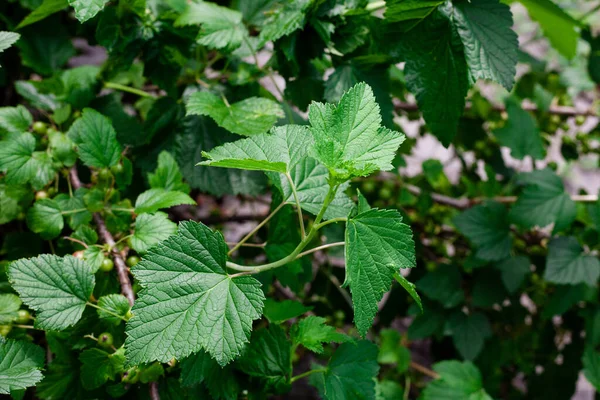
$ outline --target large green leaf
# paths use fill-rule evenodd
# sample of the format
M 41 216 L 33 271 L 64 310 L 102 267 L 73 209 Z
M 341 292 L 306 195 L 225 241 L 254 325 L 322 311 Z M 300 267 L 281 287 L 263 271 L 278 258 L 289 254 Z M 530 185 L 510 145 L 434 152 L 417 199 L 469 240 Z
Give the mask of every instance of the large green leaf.
M 312 309 L 314 307 L 303 305 L 300 301 L 288 300 L 278 301 L 268 298 L 267 298 L 264 303 L 263 315 L 270 322 L 274 324 L 280 324 L 290 319 L 299 317 Z
M 410 227 L 402 223 L 402 218 L 396 210 L 385 210 L 371 209 L 348 220 L 345 237 L 346 278 L 344 284 L 350 286 L 354 308 L 355 322 L 359 333 L 364 336 L 372 324 L 376 313 L 378 304 L 384 293 L 390 289 L 394 275 L 402 268 L 413 268 L 416 264 L 414 244 Z
M 134 233 L 130 240 L 131 246 L 137 253 L 145 253 L 149 248 L 175 234 L 177 230 L 177 226 L 174 222 L 170 221 L 167 214 L 160 212 L 158 212 L 154 214 L 143 213 L 138 216 L 137 215 Z
M 231 132 L 247 136 L 254 135 L 267 132 L 278 120 L 283 117 L 283 110 L 279 104 L 269 99 L 257 97 L 251 97 L 235 103 L 230 104 L 220 97 L 209 92 L 204 91 L 191 94 L 186 104 L 187 115 L 202 115 L 211 117 L 220 126 Z
M 454 313 L 448 321 L 448 327 L 451 332 L 454 345 L 464 359 L 469 360 L 475 359 L 483 349 L 485 340 L 492 335 L 492 330 L 488 319 L 483 313 L 474 313 L 467 315 L 459 311 Z
M 43 377 L 40 370 L 44 365 L 44 351 L 42 348 L 24 340 L 7 340 L 0 335 L 0 394 L 8 395 L 12 391 L 20 390 L 32 386 L 41 381 Z
M 31 113 L 23 105 L 19 105 L 15 107 L 0 107 L 0 133 L 6 132 L 18 134 L 27 131 L 33 120 Z
M 576 238 L 572 237 L 559 237 L 551 241 L 548 245 L 548 253 L 544 275 L 544 279 L 550 282 L 562 284 L 570 284 L 575 285 L 580 283 L 584 283 L 594 287 L 600 275 L 600 262 L 596 256 L 586 254 Z
M 6 175 L 5 182 L 9 184 L 24 184 L 30 182 L 35 189 L 40 189 L 52 180 L 55 174 L 55 170 L 50 157 L 46 152 L 35 151 L 36 141 L 34 136 L 30 133 L 24 133 L 12 135 L 0 143 L 0 171 L 5 171 Z
M 83 23 L 90 19 L 94 18 L 106 5 L 110 0 L 69 0 L 69 5 L 73 7 L 75 11 L 75 17 L 80 21 L 78 22 Z
M 314 138 L 313 153 L 316 158 L 329 169 L 330 173 L 339 181 L 344 181 L 354 176 L 365 176 L 379 170 L 387 171 L 393 169 L 392 162 L 398 148 L 405 139 L 404 135 L 381 126 L 381 114 L 371 88 L 363 83 L 359 83 L 346 92 L 342 97 L 337 105 L 313 102 L 309 107 L 310 130 Z
M 39 21 L 59 11 L 60 11 L 68 6 L 67 0 L 43 0 L 43 2 L 33 11 L 22 20 L 16 28 L 19 29 Z
M 116 133 L 109 119 L 96 111 L 92 109 L 87 108 L 83 110 L 81 118 L 74 122 L 67 134 L 72 141 L 76 144 L 80 158 L 87 166 L 100 168 L 105 167 L 110 167 L 118 163 L 120 159 L 122 149 L 116 138 Z
M 508 213 L 506 207 L 499 203 L 490 201 L 484 204 L 473 207 L 463 212 L 454 219 L 454 223 L 462 234 L 468 237 L 477 248 L 476 257 L 483 260 L 496 261 L 509 257 L 512 241 L 508 219 Z
M 429 383 L 425 388 L 422 394 L 423 400 L 461 400 L 465 399 L 472 400 L 493 400 L 485 391 L 480 371 L 475 365 L 468 361 L 462 362 L 452 360 L 440 362 L 433 366 L 434 371 L 440 375 L 440 377 Z
M 471 77 L 475 79 L 488 79 L 498 82 L 510 91 L 514 82 L 516 70 L 518 43 L 517 36 L 512 30 L 513 20 L 509 6 L 503 4 L 498 0 L 480 0 L 472 2 L 457 2 L 453 8 L 452 17 L 453 24 L 457 31 L 464 46 L 464 52 Z
M 225 365 L 237 357 L 249 339 L 253 320 L 258 319 L 262 311 L 264 296 L 258 281 L 250 276 L 230 277 L 224 270 L 228 248 L 221 234 L 211 230 L 202 224 L 190 221 L 181 223 L 177 234 L 150 249 L 143 260 L 131 269 L 143 288 L 132 310 L 133 316 L 127 324 L 126 352 L 129 363 L 134 364 L 156 361 L 166 362 L 173 358 L 182 358 L 204 349 L 221 365 Z
M 207 387 L 211 396 L 216 399 L 237 400 L 240 388 L 232 366 L 221 367 L 209 354 L 202 350 L 181 361 L 181 385 L 187 387 L 202 384 Z
M 326 324 L 325 318 L 314 316 L 307 316 L 292 327 L 291 334 L 294 344 L 295 345 L 301 345 L 316 353 L 324 353 L 323 343 L 344 343 L 352 340 L 350 337 L 343 333 L 338 332 L 335 328 Z
M 124 372 L 124 366 L 125 360 L 123 348 L 118 349 L 115 353 L 109 353 L 101 349 L 94 348 L 85 350 L 78 356 L 82 364 L 81 371 L 81 381 L 84 387 L 88 390 L 92 390 L 101 386 L 110 380 L 114 380 L 116 374 Z
M 188 185 L 183 182 L 183 177 L 175 158 L 169 153 L 163 150 L 158 157 L 158 165 L 154 172 L 148 174 L 148 180 L 151 188 L 161 188 L 167 190 L 172 190 L 189 193 L 190 189 Z
M 583 368 L 583 372 L 589 383 L 591 383 L 596 390 L 600 390 L 600 354 L 592 348 L 588 348 L 584 353 L 582 360 L 584 369 Z
M 35 326 L 46 330 L 62 330 L 76 323 L 80 319 L 86 304 L 92 293 L 95 283 L 95 279 L 91 267 L 81 260 L 71 256 L 61 257 L 53 255 L 42 255 L 38 257 L 27 259 L 21 259 L 10 264 L 8 270 L 9 281 L 13 287 L 19 294 L 24 303 L 36 311 Z
M 544 156 L 544 150 L 540 131 L 534 118 L 526 111 L 522 109 L 518 100 L 513 97 L 507 97 L 505 101 L 508 118 L 504 126 L 494 131 L 501 145 L 511 148 L 511 154 L 514 158 L 521 159 L 527 156 L 531 156 L 535 159 L 542 159 Z
M 517 256 L 508 258 L 496 264 L 495 267 L 501 271 L 501 278 L 505 287 L 509 293 L 514 294 L 520 287 L 531 270 L 531 263 L 528 257 L 524 256 Z
M 187 204 L 197 204 L 188 194 L 181 192 L 155 188 L 156 189 L 150 189 L 140 194 L 136 200 L 135 207 L 135 211 L 137 214 L 148 213 L 153 213 L 161 209 L 168 208 L 178 205 Z
M 305 23 L 305 14 L 306 8 L 312 3 L 307 0 L 298 0 L 291 2 L 285 2 L 274 10 L 264 22 L 259 37 L 261 46 L 270 41 L 275 41 L 280 38 L 286 36 L 303 27 Z

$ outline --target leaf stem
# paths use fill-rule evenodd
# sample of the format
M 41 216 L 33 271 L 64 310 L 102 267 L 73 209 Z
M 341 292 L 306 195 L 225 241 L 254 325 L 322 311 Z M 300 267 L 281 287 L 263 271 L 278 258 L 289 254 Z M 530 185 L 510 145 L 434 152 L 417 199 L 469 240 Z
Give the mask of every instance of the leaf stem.
M 240 240 L 233 248 L 229 250 L 228 255 L 229 256 L 238 249 L 251 237 L 271 219 L 286 203 L 282 202 L 279 206 L 272 211 L 268 216 L 253 229 Z
M 301 237 L 303 240 L 306 236 L 305 228 L 304 223 L 301 206 L 300 205 L 299 196 L 298 196 L 296 187 L 291 176 L 287 171 L 285 175 L 290 185 L 296 204 L 299 222 L 301 233 Z
M 86 302 L 86 305 L 88 305 L 92 307 L 107 313 L 108 314 L 120 319 L 126 322 L 128 321 L 126 318 L 111 311 L 97 305 L 90 302 Z
M 326 244 L 310 249 L 298 254 L 295 259 L 298 259 L 312 253 L 329 248 L 340 246 L 344 246 L 346 244 L 343 242 L 336 242 L 332 243 Z
M 13 327 L 24 329 L 39 330 L 44 330 L 42 329 L 36 328 L 32 325 L 13 324 L 12 324 Z
M 88 244 L 80 240 L 68 236 L 64 236 L 63 239 L 71 241 L 77 243 L 81 245 L 85 248 L 87 249 L 89 247 Z
M 62 215 L 76 214 L 77 213 L 87 211 L 87 209 L 85 208 L 79 208 L 81 209 L 76 209 L 72 210 L 64 211 L 61 212 Z
M 327 369 L 325 368 L 319 368 L 321 369 L 316 369 L 310 370 L 295 376 L 290 379 L 290 384 L 291 384 L 300 379 L 302 379 L 315 373 L 323 373 L 327 371 Z
M 118 90 L 134 94 L 144 97 L 153 98 L 155 98 L 155 96 L 142 90 L 123 85 L 117 83 L 111 82 L 105 82 L 103 87 Z

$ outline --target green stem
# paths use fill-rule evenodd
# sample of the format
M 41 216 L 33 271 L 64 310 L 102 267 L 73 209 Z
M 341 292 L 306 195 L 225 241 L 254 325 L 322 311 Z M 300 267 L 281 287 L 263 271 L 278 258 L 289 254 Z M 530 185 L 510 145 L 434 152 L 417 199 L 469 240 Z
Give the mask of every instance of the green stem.
M 296 204 L 299 222 L 301 233 L 301 237 L 303 240 L 306 236 L 303 217 L 298 194 L 297 195 L 297 190 L 292 178 L 290 174 L 286 173 L 285 175 L 290 185 Z
M 142 90 L 123 85 L 117 83 L 111 82 L 105 82 L 104 85 L 105 88 L 109 88 L 126 92 L 138 95 L 143 97 L 154 98 L 155 96 Z
M 229 256 L 234 252 L 240 247 L 251 237 L 271 219 L 271 218 L 287 203 L 283 202 L 275 209 L 260 223 L 238 242 L 233 248 L 229 250 L 228 255 Z
M 134 213 L 135 211 L 135 209 L 133 208 L 127 208 L 111 207 L 110 210 L 113 211 L 118 211 Z
M 316 369 L 310 370 L 298 375 L 291 378 L 290 380 L 290 384 L 291 384 L 298 380 L 306 377 L 315 373 L 323 373 L 327 371 L 327 369 L 323 368 L 319 369 Z
M 370 11 L 372 12 L 385 7 L 386 6 L 386 2 L 384 1 L 376 1 L 369 3 L 365 8 L 365 10 Z
M 24 329 L 39 330 L 43 330 L 41 329 L 33 327 L 35 326 L 30 325 L 12 324 L 13 327 Z
M 319 246 L 308 250 L 301 253 L 296 256 L 296 259 L 298 259 L 312 253 L 329 248 L 346 245 L 345 244 L 345 242 L 334 242 L 336 243 L 332 243 Z
M 347 222 L 347 218 L 345 217 L 337 217 L 339 218 L 334 218 L 323 222 L 319 224 L 318 225 L 317 229 L 320 229 L 325 226 L 329 225 L 333 223 L 342 222 Z
M 82 209 L 78 209 L 66 211 L 61 212 L 62 215 L 66 215 L 73 214 L 86 211 L 88 210 L 85 208 L 80 208 Z
M 86 304 L 90 306 L 99 310 L 101 310 L 109 314 L 126 322 L 129 320 L 122 316 L 112 312 L 111 311 L 101 307 L 97 305 L 90 302 L 86 302 Z

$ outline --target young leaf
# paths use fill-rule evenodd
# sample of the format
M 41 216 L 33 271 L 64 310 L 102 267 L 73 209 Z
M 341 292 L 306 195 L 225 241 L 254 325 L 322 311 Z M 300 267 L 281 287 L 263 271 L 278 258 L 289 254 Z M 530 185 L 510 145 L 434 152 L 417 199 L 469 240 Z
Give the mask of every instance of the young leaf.
M 169 153 L 163 150 L 158 157 L 158 165 L 154 172 L 148 174 L 148 180 L 151 188 L 161 188 L 170 191 L 179 191 L 188 194 L 190 190 L 189 186 L 183 182 L 183 178 L 178 165 L 174 157 Z
M 452 10 L 452 21 L 464 46 L 465 55 L 470 74 L 475 79 L 488 79 L 498 82 L 509 91 L 512 89 L 516 70 L 518 43 L 517 36 L 512 30 L 513 21 L 512 14 L 508 5 L 500 3 L 499 0 L 481 0 L 474 2 L 457 2 Z
M 0 53 L 9 48 L 16 42 L 18 41 L 21 35 L 17 33 L 14 32 L 0 31 Z
M 21 390 L 35 385 L 42 380 L 43 376 L 40 370 L 44 365 L 44 352 L 42 348 L 24 340 L 18 340 L 6 339 L 0 335 L 0 394 L 8 395 L 13 391 Z
M 10 264 L 7 273 L 11 284 L 25 304 L 36 311 L 35 326 L 46 330 L 61 330 L 75 324 L 80 319 L 86 304 L 92 293 L 95 283 L 95 279 L 91 267 L 83 261 L 71 256 L 61 257 L 53 255 L 43 255 L 28 259 L 21 259 Z
M 11 136 L 0 143 L 0 171 L 6 171 L 5 183 L 10 184 L 24 184 L 30 182 L 36 190 L 40 189 L 50 182 L 54 176 L 55 172 L 52 161 L 46 152 L 35 151 L 36 140 L 31 133 L 22 133 Z
M 169 208 L 177 205 L 188 204 L 196 204 L 196 202 L 188 195 L 182 192 L 174 191 L 170 191 L 163 189 L 149 189 L 138 196 L 135 205 L 135 213 L 139 214 L 146 213 L 153 213 L 164 208 Z
M 326 324 L 325 322 L 325 318 L 314 316 L 308 316 L 300 321 L 292 327 L 291 335 L 294 345 L 301 345 L 316 353 L 322 353 L 324 350 L 323 343 L 344 343 L 353 340 L 348 336 L 346 334 L 337 332 L 335 328 Z
M 27 214 L 27 224 L 30 230 L 41 235 L 41 237 L 47 240 L 57 237 L 61 232 L 64 226 L 64 221 L 60 206 L 55 200 L 49 199 L 42 199 L 35 202 L 32 208 L 30 208 Z
M 394 273 L 394 277 L 399 284 L 404 288 L 416 303 L 423 313 L 423 306 L 419 295 L 416 290 L 416 285 L 410 282 L 399 273 Z
M 90 390 L 98 388 L 110 380 L 114 380 L 116 375 L 125 371 L 124 366 L 125 360 L 124 349 L 122 347 L 112 354 L 100 349 L 94 348 L 85 350 L 78 356 L 82 364 L 81 371 L 81 381 L 85 389 Z
M 432 13 L 438 6 L 445 1 L 440 0 L 391 0 L 386 3 L 386 9 L 384 15 L 385 19 L 390 22 L 396 22 L 409 21 L 413 20 L 411 24 L 407 24 L 407 28 L 412 28 L 422 20 Z
M 522 109 L 518 100 L 513 97 L 507 97 L 505 103 L 508 116 L 506 123 L 503 127 L 494 131 L 494 133 L 498 138 L 501 144 L 510 148 L 512 156 L 518 159 L 522 159 L 528 155 L 536 159 L 542 159 L 544 156 L 544 152 L 541 135 L 534 118 L 526 111 Z
M 273 324 L 280 324 L 290 319 L 298 317 L 313 309 L 313 307 L 305 306 L 300 302 L 292 300 L 277 301 L 269 298 L 267 298 L 264 303 L 263 313 L 267 320 Z
M 100 248 L 96 246 L 89 246 L 84 250 L 83 254 L 83 258 L 87 264 L 91 267 L 93 273 L 96 273 L 99 269 L 101 267 L 102 263 L 106 257 L 104 251 Z
M 116 133 L 109 119 L 96 111 L 92 109 L 87 108 L 83 110 L 81 118 L 75 121 L 67 133 L 68 137 L 76 144 L 80 158 L 86 166 L 101 168 L 110 167 L 118 163 L 120 159 L 122 149 L 116 138 Z
M 150 248 L 156 244 L 166 239 L 177 232 L 177 224 L 169 220 L 168 215 L 162 212 L 158 212 L 154 214 L 150 214 L 144 213 L 137 216 L 134 233 L 130 240 L 131 246 L 135 251 L 141 254 L 146 252 Z
M 454 345 L 464 359 L 469 360 L 475 359 L 483 349 L 485 340 L 492 335 L 492 331 L 489 321 L 485 315 L 481 313 L 474 313 L 468 316 L 459 311 L 452 314 L 448 321 L 448 327 L 451 332 Z
M 526 228 L 531 228 L 535 226 L 544 227 L 554 223 L 554 232 L 567 228 L 574 220 L 576 216 L 576 207 L 575 203 L 565 191 L 561 178 L 556 175 L 552 170 L 547 169 L 521 174 L 519 181 L 527 185 L 512 208 L 509 214 L 510 219 L 519 225 Z
M 260 47 L 269 41 L 275 41 L 280 38 L 286 36 L 303 27 L 305 23 L 305 9 L 310 5 L 310 1 L 304 0 L 299 0 L 292 2 L 284 3 L 284 5 L 271 14 L 270 18 L 264 21 L 259 37 L 260 39 Z
M 414 244 L 410 227 L 402 223 L 402 216 L 395 210 L 387 210 L 371 209 L 348 220 L 345 236 L 346 279 L 343 286 L 349 285 L 352 295 L 356 325 L 359 332 L 363 337 L 372 324 L 377 310 L 377 306 L 384 293 L 390 289 L 394 275 L 401 268 L 413 268 L 416 264 Z
M 98 300 L 99 309 L 97 309 L 98 317 L 103 320 L 115 325 L 119 325 L 123 320 L 117 316 L 125 317 L 130 310 L 130 306 L 127 298 L 120 294 L 110 294 L 100 297 Z
M 512 241 L 508 219 L 508 213 L 505 206 L 499 203 L 490 201 L 484 204 L 476 206 L 464 211 L 455 218 L 453 222 L 461 233 L 470 239 L 473 244 L 477 247 L 476 257 L 483 260 L 494 261 L 498 261 L 510 256 L 510 252 Z
M 544 279 L 550 282 L 561 284 L 568 284 L 575 285 L 581 282 L 594 287 L 600 275 L 600 262 L 596 256 L 584 254 L 585 253 L 575 237 L 559 237 L 552 240 L 548 245 L 548 253 L 544 275 Z
M 485 392 L 480 371 L 474 364 L 468 361 L 462 362 L 451 360 L 453 361 L 445 361 L 434 364 L 433 369 L 441 376 L 428 384 L 422 394 L 423 400 L 435 400 L 451 398 L 454 399 L 491 400 L 493 399 Z
M 4 107 L 0 108 L 0 134 L 3 130 L 9 133 L 19 134 L 28 130 L 33 121 L 33 118 L 30 112 L 22 105 L 18 105 L 17 107 Z
M 359 83 L 345 93 L 337 105 L 312 102 L 309 109 L 310 130 L 314 138 L 313 153 L 316 158 L 329 169 L 330 173 L 339 181 L 344 181 L 354 176 L 365 176 L 379 170 L 387 171 L 393 168 L 391 163 L 399 146 L 405 139 L 404 135 L 381 126 L 381 115 L 371 88 L 363 83 Z
M 186 104 L 187 115 L 203 115 L 211 117 L 217 124 L 231 132 L 242 135 L 249 136 L 267 132 L 278 120 L 284 116 L 281 106 L 277 103 L 269 99 L 257 97 L 251 97 L 236 103 L 230 104 L 223 99 L 209 92 L 196 92 L 189 97 Z
M 73 7 L 75 11 L 75 16 L 81 24 L 95 17 L 105 6 L 110 0 L 69 0 L 69 5 Z
M 84 200 L 84 196 L 86 192 L 82 187 L 75 191 L 73 197 L 62 193 L 54 197 L 54 201 L 58 204 L 62 214 L 63 212 L 71 229 L 76 230 L 81 226 L 88 225 L 92 219 L 92 215 L 86 208 Z
M 60 11 L 68 6 L 67 0 L 43 0 L 43 2 L 32 12 L 23 19 L 18 25 L 15 29 L 20 29 L 26 26 L 34 23 L 44 19 L 49 16 L 59 11 Z
M 20 308 L 22 303 L 18 296 L 11 293 L 7 293 L 5 294 L 0 294 L 0 324 L 4 325 L 12 323 L 18 316 L 18 312 Z
M 181 223 L 177 234 L 150 249 L 143 260 L 131 269 L 143 288 L 132 310 L 134 316 L 127 324 L 126 354 L 130 364 L 157 361 L 166 362 L 173 358 L 182 358 L 205 348 L 222 367 L 238 356 L 250 336 L 252 321 L 259 318 L 262 311 L 264 296 L 258 281 L 248 276 L 231 278 L 224 270 L 228 248 L 221 234 L 214 232 L 202 224 L 190 221 Z
M 232 366 L 221 367 L 209 354 L 202 350 L 181 361 L 181 384 L 185 387 L 189 387 L 203 383 L 207 388 L 211 396 L 216 399 L 237 400 L 240 389 Z

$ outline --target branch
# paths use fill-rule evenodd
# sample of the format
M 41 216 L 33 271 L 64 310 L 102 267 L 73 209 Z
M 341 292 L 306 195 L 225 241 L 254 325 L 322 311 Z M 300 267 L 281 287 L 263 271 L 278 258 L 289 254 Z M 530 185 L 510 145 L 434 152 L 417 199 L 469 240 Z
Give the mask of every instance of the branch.
M 132 287 L 131 282 L 129 278 L 128 271 L 125 261 L 122 256 L 115 247 L 116 244 L 112 235 L 107 229 L 104 221 L 99 213 L 94 213 L 93 218 L 96 223 L 98 232 L 103 241 L 111 248 L 117 273 L 121 288 L 121 292 L 127 299 L 130 305 L 133 306 L 135 298 Z M 76 166 L 73 166 L 70 171 L 70 177 L 72 185 L 76 189 L 83 187 L 77 173 Z
M 160 400 L 160 397 L 158 389 L 158 383 L 156 382 L 150 382 L 149 385 L 150 396 L 151 400 Z
M 420 372 L 425 375 L 426 375 L 434 379 L 436 379 L 440 378 L 440 375 L 434 371 L 424 366 L 413 361 L 410 362 L 410 367 Z

